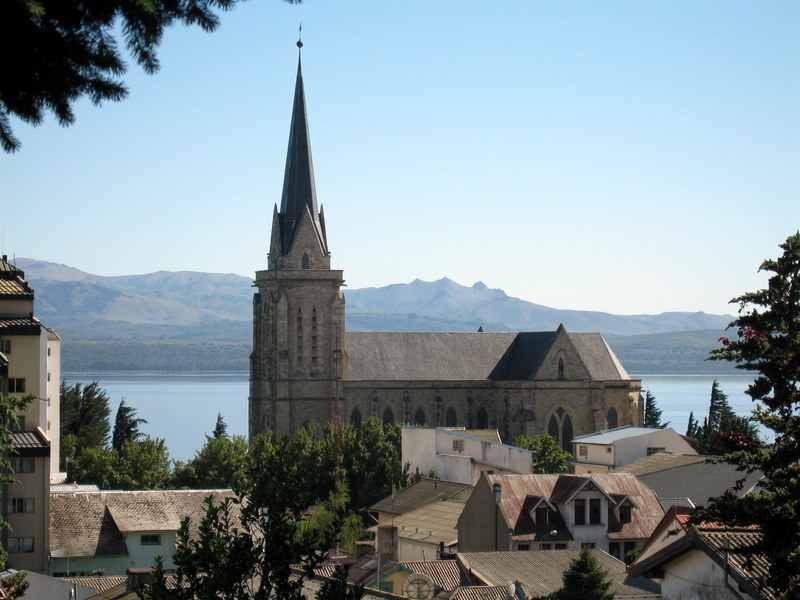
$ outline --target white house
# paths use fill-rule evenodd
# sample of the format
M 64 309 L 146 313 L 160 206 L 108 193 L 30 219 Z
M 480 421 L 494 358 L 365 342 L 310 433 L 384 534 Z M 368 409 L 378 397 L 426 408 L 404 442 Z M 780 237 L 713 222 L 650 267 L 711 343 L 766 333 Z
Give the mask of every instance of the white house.
M 608 472 L 627 464 L 658 452 L 666 452 L 697 455 L 697 453 L 683 437 L 671 428 L 655 429 L 627 426 L 580 436 L 572 440 L 575 474 Z
M 409 471 L 413 473 L 417 472 L 424 475 L 433 472 L 437 478 L 474 486 L 483 471 L 490 474 L 509 473 L 527 474 L 531 472 L 533 461 L 533 452 L 501 443 L 499 435 L 496 430 L 469 430 L 462 428 L 432 428 L 404 426 L 402 430 L 402 461 L 409 464 Z

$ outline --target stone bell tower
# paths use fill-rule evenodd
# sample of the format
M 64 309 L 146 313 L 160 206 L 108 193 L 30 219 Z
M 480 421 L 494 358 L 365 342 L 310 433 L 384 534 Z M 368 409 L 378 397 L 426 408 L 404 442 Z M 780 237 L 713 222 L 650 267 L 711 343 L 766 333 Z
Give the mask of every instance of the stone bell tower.
M 279 436 L 293 433 L 305 424 L 321 425 L 337 417 L 340 380 L 343 372 L 344 297 L 340 289 L 343 284 L 342 270 L 331 270 L 323 210 L 318 210 L 306 110 L 301 63 L 299 59 L 281 205 L 274 210 L 267 270 L 256 272 L 253 306 L 253 350 L 250 359 L 249 433 L 251 438 L 270 429 Z

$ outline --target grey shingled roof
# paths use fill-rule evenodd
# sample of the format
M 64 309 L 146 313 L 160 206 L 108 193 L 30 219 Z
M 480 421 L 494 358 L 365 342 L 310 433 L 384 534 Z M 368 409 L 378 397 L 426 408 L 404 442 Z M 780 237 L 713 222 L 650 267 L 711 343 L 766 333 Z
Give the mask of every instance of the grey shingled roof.
M 693 454 L 682 454 L 666 452 L 658 452 L 618 468 L 614 471 L 621 472 L 626 472 L 638 476 L 646 475 L 652 473 L 686 466 L 686 465 L 704 462 L 709 458 L 708 456 Z
M 433 381 L 527 380 L 532 378 L 541 364 L 557 332 L 492 333 L 385 332 L 347 332 L 345 344 L 349 368 L 347 378 L 353 380 L 378 380 Z M 608 380 L 630 379 L 628 375 L 599 333 L 570 333 L 569 337 L 593 379 Z
M 127 555 L 123 532 L 134 531 L 177 531 L 182 517 L 192 517 L 190 535 L 194 535 L 198 521 L 205 512 L 205 498 L 211 495 L 218 501 L 233 495 L 230 490 L 180 490 L 176 491 L 108 491 L 71 494 L 50 494 L 50 517 L 51 534 L 50 551 L 53 557 L 79 557 Z
M 579 556 L 580 550 L 565 550 L 458 553 L 457 560 L 462 564 L 462 568 L 488 585 L 506 585 L 510 581 L 517 581 L 521 583 L 527 595 L 533 598 L 545 595 L 559 590 L 563 585 L 562 575 L 569 567 L 570 562 Z M 643 577 L 631 577 L 627 575 L 625 564 L 600 550 L 594 548 L 592 552 L 602 568 L 608 570 L 616 598 L 636 597 L 641 598 L 660 598 L 660 586 L 654 582 Z

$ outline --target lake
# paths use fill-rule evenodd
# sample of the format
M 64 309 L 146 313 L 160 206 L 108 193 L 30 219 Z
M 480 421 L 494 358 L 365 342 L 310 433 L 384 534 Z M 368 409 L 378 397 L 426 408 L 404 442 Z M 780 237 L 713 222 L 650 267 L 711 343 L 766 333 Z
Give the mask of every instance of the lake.
M 109 396 L 112 422 L 121 398 L 137 410 L 137 416 L 149 422 L 139 428 L 148 435 L 165 439 L 172 459 L 186 461 L 204 444 L 206 435 L 210 435 L 216 423 L 217 413 L 222 414 L 230 434 L 247 436 L 247 421 L 248 373 L 207 374 L 203 373 L 96 373 L 66 373 L 62 376 L 68 385 L 98 381 Z M 733 373 L 725 375 L 670 375 L 648 374 L 631 376 L 642 379 L 642 386 L 655 395 L 658 407 L 662 410 L 662 419 L 681 434 L 685 433 L 691 410 L 701 422 L 708 409 L 712 383 L 716 378 L 735 412 L 747 416 L 754 406 L 744 391 L 753 379 L 751 374 Z

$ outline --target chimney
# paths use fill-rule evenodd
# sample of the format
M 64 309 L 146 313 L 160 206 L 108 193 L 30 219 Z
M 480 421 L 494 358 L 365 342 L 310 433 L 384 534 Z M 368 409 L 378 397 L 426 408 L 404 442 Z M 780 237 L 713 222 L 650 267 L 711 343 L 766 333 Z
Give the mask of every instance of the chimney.
M 396 526 L 379 526 L 377 534 L 377 552 L 381 558 L 392 561 L 397 561 L 398 553 L 398 530 Z

